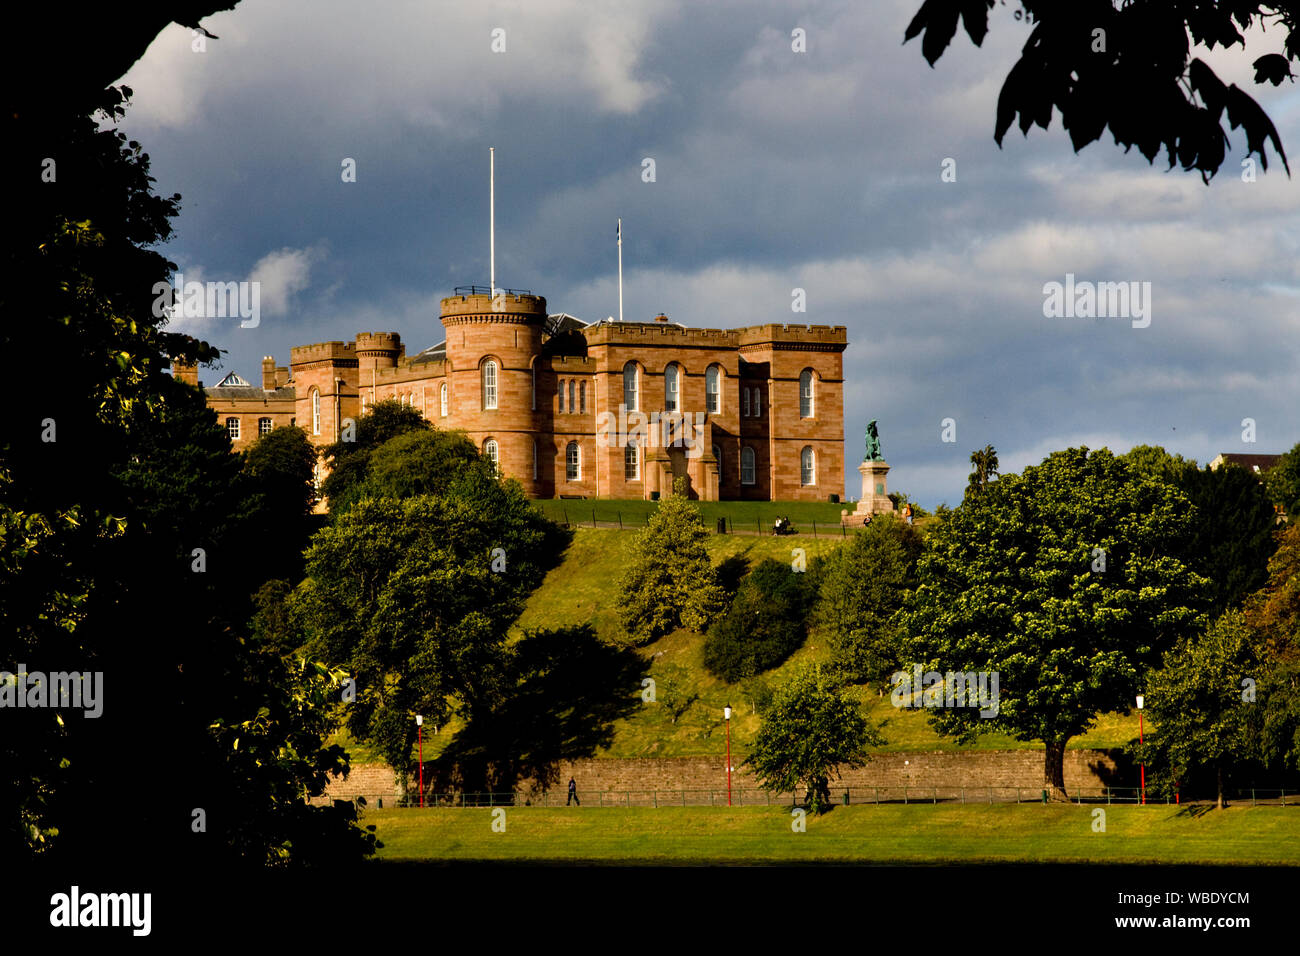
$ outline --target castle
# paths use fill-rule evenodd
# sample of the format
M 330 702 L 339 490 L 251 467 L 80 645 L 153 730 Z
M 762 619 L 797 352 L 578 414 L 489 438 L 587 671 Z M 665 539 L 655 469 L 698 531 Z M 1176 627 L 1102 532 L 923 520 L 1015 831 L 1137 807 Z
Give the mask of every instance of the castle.
M 656 498 L 671 492 L 674 477 L 685 476 L 690 497 L 702 500 L 834 500 L 845 491 L 842 354 L 847 344 L 845 327 L 766 324 L 726 330 L 687 328 L 659 314 L 651 322 L 583 322 L 566 314 L 548 314 L 545 298 L 526 291 L 462 287 L 440 302 L 446 340 L 411 356 L 395 332 L 359 333 L 353 342 L 331 341 L 292 348 L 289 367 L 264 357 L 260 388 L 232 373 L 204 391 L 238 450 L 278 425 L 299 424 L 317 446 L 330 445 L 374 402 L 394 399 L 412 406 L 437 427 L 463 430 L 501 472 L 518 480 L 531 497 Z M 197 385 L 197 368 L 178 364 L 173 374 Z

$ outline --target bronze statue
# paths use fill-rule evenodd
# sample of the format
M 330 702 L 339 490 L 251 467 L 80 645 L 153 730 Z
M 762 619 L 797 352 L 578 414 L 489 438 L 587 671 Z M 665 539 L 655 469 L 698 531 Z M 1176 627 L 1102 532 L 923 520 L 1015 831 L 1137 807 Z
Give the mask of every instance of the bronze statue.
M 876 420 L 872 420 L 867 424 L 865 461 L 883 461 Z

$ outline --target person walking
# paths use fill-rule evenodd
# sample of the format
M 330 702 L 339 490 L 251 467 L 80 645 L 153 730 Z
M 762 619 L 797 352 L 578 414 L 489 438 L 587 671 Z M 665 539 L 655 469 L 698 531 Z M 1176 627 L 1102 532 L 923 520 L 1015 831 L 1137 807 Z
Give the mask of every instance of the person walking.
M 579 806 L 581 805 L 577 795 L 576 788 L 576 781 L 571 777 L 568 783 L 568 798 L 566 801 L 566 806 L 570 806 L 570 802 Z

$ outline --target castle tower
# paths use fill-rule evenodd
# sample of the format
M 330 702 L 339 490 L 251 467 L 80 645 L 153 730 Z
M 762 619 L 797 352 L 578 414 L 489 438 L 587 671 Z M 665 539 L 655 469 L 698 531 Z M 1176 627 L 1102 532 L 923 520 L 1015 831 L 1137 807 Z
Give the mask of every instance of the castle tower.
M 488 442 L 495 442 L 499 470 L 519 480 L 529 495 L 553 495 L 551 472 L 555 451 L 553 442 L 544 439 L 551 431 L 549 403 L 542 397 L 551 394 L 538 365 L 547 313 L 545 297 L 498 288 L 496 300 L 483 287 L 464 287 L 441 301 L 441 320 L 446 333 L 446 358 L 453 426 L 464 430 L 481 451 L 488 451 Z

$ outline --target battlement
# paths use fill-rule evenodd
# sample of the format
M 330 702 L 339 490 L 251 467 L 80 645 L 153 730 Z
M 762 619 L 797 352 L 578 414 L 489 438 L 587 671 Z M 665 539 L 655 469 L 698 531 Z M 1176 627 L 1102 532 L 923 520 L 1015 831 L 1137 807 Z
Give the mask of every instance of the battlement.
M 847 331 L 845 326 L 770 324 L 764 324 L 737 329 L 739 346 L 750 346 L 768 344 L 794 344 L 847 346 Z
M 398 352 L 403 350 L 400 334 L 393 332 L 369 332 L 356 334 L 355 347 L 358 354 L 366 352 Z
M 331 341 L 302 346 L 291 347 L 291 367 L 315 362 L 334 360 L 356 360 L 356 354 L 353 343 L 345 343 L 341 341 Z
M 522 321 L 543 323 L 547 316 L 546 298 L 542 296 L 510 290 L 498 289 L 496 301 L 487 291 L 457 294 L 441 300 L 441 318 L 444 325 L 462 322 Z M 494 304 L 502 307 L 494 309 Z
M 687 328 L 674 323 L 660 322 L 636 323 L 625 322 L 621 323 L 605 323 L 587 328 L 584 332 L 589 347 L 600 345 L 660 346 L 677 348 L 693 346 L 709 348 L 735 348 L 738 343 L 736 330 L 705 328 Z
M 598 364 L 592 357 L 559 355 L 551 358 L 552 370 L 562 371 L 568 374 L 594 374 L 598 369 Z

